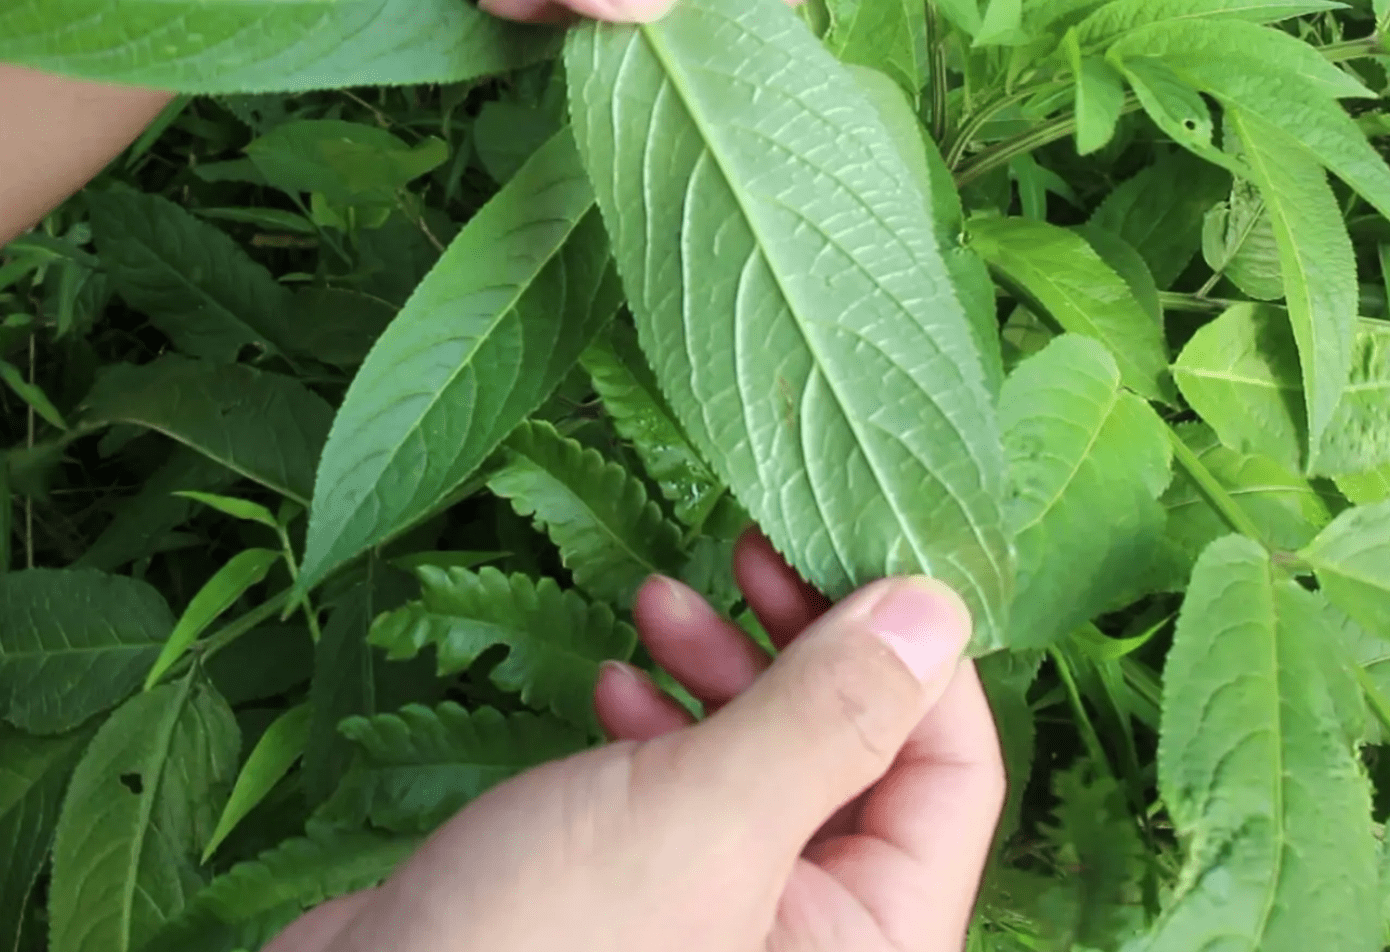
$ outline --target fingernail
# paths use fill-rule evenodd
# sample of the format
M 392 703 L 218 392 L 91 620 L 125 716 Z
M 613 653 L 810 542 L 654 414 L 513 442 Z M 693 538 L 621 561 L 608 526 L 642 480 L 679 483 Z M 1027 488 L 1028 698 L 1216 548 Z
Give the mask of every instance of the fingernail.
M 698 617 L 704 605 L 703 599 L 692 589 L 677 580 L 661 575 L 654 575 L 649 580 L 662 589 L 665 601 L 663 608 L 666 618 L 671 621 L 680 622 L 688 622 Z
M 617 660 L 609 659 L 600 662 L 600 680 L 606 672 L 613 672 L 613 676 L 634 685 L 643 685 L 644 679 L 640 672 L 633 666 Z
M 869 626 L 900 658 L 921 682 L 929 681 L 948 663 L 958 659 L 969 638 L 971 626 L 968 609 L 957 595 L 941 582 L 922 576 L 894 580 L 887 584 L 887 591 L 874 600 L 868 619 Z

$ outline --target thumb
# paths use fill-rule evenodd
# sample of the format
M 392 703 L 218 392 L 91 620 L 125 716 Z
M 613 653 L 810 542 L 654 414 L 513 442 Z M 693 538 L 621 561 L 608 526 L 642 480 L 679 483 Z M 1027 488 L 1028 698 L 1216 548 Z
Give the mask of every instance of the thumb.
M 772 835 L 795 853 L 833 813 L 886 774 L 906 740 L 948 685 L 971 632 L 970 613 L 960 598 L 943 583 L 926 577 L 905 577 L 873 582 L 836 606 L 800 634 L 752 686 L 705 721 L 689 729 L 685 754 L 708 781 L 698 796 L 728 805 L 730 810 L 703 810 L 702 816 L 746 816 L 764 842 Z

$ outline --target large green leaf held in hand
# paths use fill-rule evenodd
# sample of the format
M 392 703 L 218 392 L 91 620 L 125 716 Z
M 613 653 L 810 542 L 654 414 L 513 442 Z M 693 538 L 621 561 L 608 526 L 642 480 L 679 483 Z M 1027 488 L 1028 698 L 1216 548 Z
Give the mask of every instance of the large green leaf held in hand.
M 1299 554 L 1317 573 L 1319 582 L 1328 599 L 1342 609 L 1368 631 L 1390 640 L 1390 502 L 1353 508 L 1342 513 Z
M 387 650 L 392 659 L 410 658 L 432 643 L 436 648 L 440 676 L 465 671 L 485 649 L 498 644 L 509 647 L 509 654 L 489 675 L 501 689 L 520 692 L 525 703 L 550 710 L 574 724 L 598 731 L 591 698 L 600 663 L 608 658 L 627 659 L 637 643 L 633 628 L 617 620 L 607 606 L 587 602 L 574 590 L 562 590 L 551 578 L 535 582 L 523 575 L 507 576 L 490 567 L 475 573 L 461 569 L 441 570 L 430 566 L 420 568 L 422 599 L 376 619 L 369 636 L 370 643 Z
M 135 696 L 111 716 L 96 735 L 75 771 L 57 827 L 49 901 L 51 952 L 133 952 L 184 907 L 205 882 L 197 863 L 198 850 L 211 832 L 235 772 L 240 736 L 233 712 L 214 690 L 189 678 Z
M 615 312 L 620 295 L 593 195 L 568 132 L 562 130 L 534 155 L 509 183 L 466 225 L 366 357 L 336 417 L 318 471 L 301 581 L 307 587 L 338 565 L 424 517 L 467 478 L 507 434 L 551 393 L 595 333 Z
M 196 93 L 288 91 L 355 86 L 459 81 L 508 70 L 542 58 L 556 47 L 554 30 L 506 23 L 458 0 L 93 0 L 11 0 L 0 7 L 0 60 L 77 77 Z
M 882 574 L 927 571 L 962 591 L 978 623 L 975 653 L 999 645 L 1012 574 L 1009 547 L 1001 522 L 1002 454 L 977 349 L 942 262 L 918 188 L 872 105 L 791 10 L 777 0 L 685 0 L 659 23 L 635 26 L 589 24 L 571 33 L 565 59 L 575 133 L 608 228 L 643 347 L 674 411 L 715 470 L 794 566 L 833 597 Z
M 1146 402 L 1123 388 L 1115 361 L 1099 343 L 1078 335 L 1064 335 L 1024 362 L 1005 380 L 998 409 L 1015 495 L 1006 511 L 1018 548 L 1019 574 L 1007 641 L 1013 647 L 1043 647 L 1100 613 L 1141 592 L 1162 539 L 1165 514 L 1157 500 L 1170 479 L 1170 451 L 1164 424 Z
M 970 245 L 999 275 L 1067 331 L 1095 339 L 1107 347 L 1119 366 L 1123 384 L 1142 396 L 1157 400 L 1171 400 L 1172 383 L 1168 376 L 1166 348 L 1161 328 L 1143 308 L 1128 284 L 1080 234 L 1048 223 L 1021 218 L 975 218 L 969 223 Z
M 1181 952 L 1219 948 L 1284 952 L 1314 949 L 1374 950 L 1380 947 L 1379 891 L 1368 785 L 1352 744 L 1360 733 L 1358 685 L 1335 645 L 1340 636 L 1323 601 L 1277 571 L 1257 542 L 1230 535 L 1212 544 L 1199 559 L 1182 609 L 1164 673 L 1163 713 L 1158 765 L 1160 792 L 1187 849 L 1185 866 L 1172 902 L 1140 948 L 1148 952 Z
M 115 706 L 137 688 L 174 626 L 174 618 L 160 593 L 143 581 L 86 570 L 33 569 L 0 575 L 0 716 L 28 732 L 48 734 L 71 730 L 91 716 Z

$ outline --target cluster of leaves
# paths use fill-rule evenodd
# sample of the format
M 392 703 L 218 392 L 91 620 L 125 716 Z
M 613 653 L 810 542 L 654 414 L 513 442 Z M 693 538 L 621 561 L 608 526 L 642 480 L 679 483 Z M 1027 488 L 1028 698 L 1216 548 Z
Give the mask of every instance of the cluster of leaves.
M 979 623 L 973 645 L 998 721 L 1013 788 L 970 938 L 972 950 L 1381 949 L 1390 872 L 1382 825 L 1390 803 L 1390 387 L 1390 172 L 1376 145 L 1390 129 L 1386 4 L 1299 0 L 830 0 L 685 0 L 660 24 L 553 29 L 502 24 L 460 1 L 21 0 L 0 5 L 0 59 L 86 78 L 152 85 L 181 93 L 148 132 L 81 194 L 4 250 L 0 265 L 0 928 L 0 948 L 57 952 L 256 949 L 308 905 L 378 881 L 433 827 L 495 782 L 601 740 L 590 697 L 603 658 L 633 660 L 698 714 L 700 708 L 642 653 L 626 611 L 650 572 L 680 575 L 767 645 L 729 577 L 731 543 L 751 516 L 804 575 L 835 597 L 883 573 L 930 571 L 959 588 Z

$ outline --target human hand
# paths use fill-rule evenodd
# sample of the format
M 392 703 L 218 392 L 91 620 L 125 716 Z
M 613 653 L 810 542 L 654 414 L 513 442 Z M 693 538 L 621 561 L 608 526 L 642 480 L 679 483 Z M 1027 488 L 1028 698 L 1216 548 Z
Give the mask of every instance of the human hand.
M 613 22 L 652 22 L 664 16 L 674 4 L 675 0 L 479 0 L 479 7 L 492 15 L 521 22 L 563 24 L 573 22 L 582 17 Z M 796 6 L 802 0 L 788 0 L 790 5 Z
M 641 636 L 654 658 L 713 712 L 698 724 L 634 668 L 606 666 L 594 697 L 601 721 L 617 742 L 536 768 L 489 791 L 446 824 L 384 886 L 321 906 L 290 927 L 266 952 L 513 952 L 562 948 L 579 952 L 607 950 L 935 952 L 960 949 L 1004 792 L 1004 776 L 992 718 L 972 663 L 958 661 L 970 629 L 964 604 L 938 582 L 892 579 L 867 586 L 833 609 L 799 580 L 761 536 L 752 532 L 739 541 L 734 570 L 747 599 L 781 653 L 772 664 L 761 649 L 684 585 L 657 577 L 640 590 L 633 610 Z

